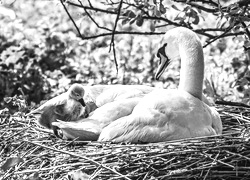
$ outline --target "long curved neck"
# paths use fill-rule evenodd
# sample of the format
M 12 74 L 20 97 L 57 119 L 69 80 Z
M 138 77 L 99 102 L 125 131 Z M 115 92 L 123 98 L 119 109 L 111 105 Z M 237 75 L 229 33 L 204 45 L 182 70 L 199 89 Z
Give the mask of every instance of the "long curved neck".
M 204 74 L 204 60 L 202 47 L 200 42 L 199 40 L 191 41 L 187 41 L 186 42 L 179 45 L 179 51 L 181 59 L 180 81 L 179 85 L 179 89 L 183 90 L 189 93 L 195 97 L 200 99 L 201 101 L 202 97 L 203 82 Z

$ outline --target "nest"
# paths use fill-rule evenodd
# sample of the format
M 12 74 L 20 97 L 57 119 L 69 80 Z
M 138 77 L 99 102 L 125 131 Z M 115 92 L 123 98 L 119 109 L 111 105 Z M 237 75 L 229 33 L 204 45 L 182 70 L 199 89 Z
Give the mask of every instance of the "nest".
M 217 109 L 222 119 L 223 125 L 223 135 L 210 137 L 196 138 L 167 142 L 146 144 L 118 144 L 94 142 L 72 141 L 67 141 L 59 139 L 48 133 L 37 125 L 33 119 L 28 119 L 20 114 L 11 116 L 6 113 L 1 112 L 0 137 L 1 144 L 0 149 L 0 165 L 2 168 L 0 171 L 0 179 L 28 179 L 32 180 L 51 179 L 60 179 L 64 180 L 75 179 L 136 179 L 140 180 L 151 179 L 246 179 L 250 178 L 250 131 L 249 127 L 250 119 L 250 113 L 248 108 L 241 107 L 217 105 Z M 8 160 L 12 161 L 7 163 Z

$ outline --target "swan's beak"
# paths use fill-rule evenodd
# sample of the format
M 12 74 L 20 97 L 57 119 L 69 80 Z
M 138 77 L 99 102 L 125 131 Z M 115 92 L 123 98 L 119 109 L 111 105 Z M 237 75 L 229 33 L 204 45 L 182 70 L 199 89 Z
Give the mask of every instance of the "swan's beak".
M 84 102 L 83 98 L 82 98 L 78 100 L 84 108 L 85 106 L 86 108 L 85 100 Z
M 161 54 L 157 54 L 157 57 L 161 58 L 160 59 L 160 60 L 157 71 L 155 75 L 155 79 L 158 80 L 159 80 L 159 79 L 167 67 L 170 63 L 170 59 L 168 57 Z

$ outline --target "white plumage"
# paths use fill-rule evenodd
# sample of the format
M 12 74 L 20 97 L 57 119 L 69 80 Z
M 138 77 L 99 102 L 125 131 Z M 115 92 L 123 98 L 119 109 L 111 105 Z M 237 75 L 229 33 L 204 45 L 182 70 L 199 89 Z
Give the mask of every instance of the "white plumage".
M 32 114 L 37 115 L 38 123 L 43 126 L 49 129 L 53 129 L 52 122 L 56 122 L 58 118 L 60 120 L 67 122 L 73 122 L 86 117 L 90 112 L 92 118 L 98 121 L 100 126 L 102 127 L 102 124 L 106 124 L 111 122 L 132 112 L 133 108 L 137 104 L 138 100 L 136 97 L 141 97 L 150 92 L 155 88 L 143 85 L 105 85 L 83 86 L 79 84 L 73 84 L 68 91 L 46 102 L 38 108 L 32 111 L 28 115 Z M 78 125 L 67 123 L 71 127 L 75 127 L 77 132 Z M 88 122 L 88 127 L 90 124 Z M 91 112 L 95 111 L 95 113 Z M 83 121 L 87 121 L 86 119 Z M 85 124 L 84 127 L 89 128 L 85 126 Z
M 178 27 L 167 32 L 163 38 L 162 45 L 157 54 L 160 59 L 160 63 L 156 75 L 156 79 L 159 79 L 170 61 L 174 60 L 179 57 L 181 58 L 181 63 L 180 82 L 178 90 L 171 90 L 157 89 L 146 95 L 136 106 L 130 115 L 119 119 L 113 122 L 103 129 L 99 137 L 99 141 L 128 142 L 138 143 L 143 142 L 157 142 L 173 140 L 193 137 L 208 136 L 222 133 L 222 125 L 220 117 L 218 113 L 215 109 L 210 107 L 202 101 L 202 90 L 204 71 L 204 61 L 202 47 L 199 39 L 194 32 L 186 28 Z
M 87 102 L 87 110 L 90 115 L 87 119 L 82 117 L 86 109 L 80 106 L 80 114 L 74 119 L 71 118 L 73 122 L 56 121 L 57 116 L 51 110 L 43 114 L 50 114 L 53 120 L 49 120 L 52 125 L 61 129 L 64 137 L 68 139 L 79 138 L 79 140 L 95 140 L 99 137 L 98 141 L 129 142 L 137 143 L 144 142 L 155 142 L 166 141 L 185 138 L 214 135 L 222 133 L 222 125 L 220 117 L 218 113 L 213 107 L 208 107 L 209 104 L 202 94 L 202 90 L 204 71 L 204 61 L 202 47 L 199 39 L 195 33 L 186 28 L 179 27 L 171 30 L 166 33 L 162 41 L 162 45 L 157 54 L 160 59 L 160 63 L 156 75 L 156 79 L 159 79 L 170 61 L 176 60 L 179 56 L 181 59 L 181 67 L 179 88 L 175 90 L 156 89 L 151 87 L 138 85 L 111 85 L 81 86 L 84 90 L 84 101 L 93 101 L 94 108 L 90 107 Z M 69 114 L 73 114 L 75 105 L 80 102 L 76 101 L 72 104 L 68 103 L 72 100 L 66 97 L 66 102 L 62 114 Z M 52 105 L 50 109 L 56 108 Z

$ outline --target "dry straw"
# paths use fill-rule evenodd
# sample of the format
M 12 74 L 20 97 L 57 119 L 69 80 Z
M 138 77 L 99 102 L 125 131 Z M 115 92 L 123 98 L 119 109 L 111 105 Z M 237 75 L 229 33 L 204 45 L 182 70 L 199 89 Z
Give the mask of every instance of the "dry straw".
M 248 179 L 250 176 L 250 131 L 249 127 L 250 121 L 250 116 L 249 109 L 244 107 L 224 106 L 221 105 L 216 107 L 222 118 L 224 130 L 222 136 L 207 137 L 182 140 L 161 143 L 143 144 L 118 144 L 91 142 L 66 141 L 58 139 L 39 127 L 33 119 L 28 119 L 20 114 L 11 116 L 2 114 L 0 123 L 0 167 L 11 157 L 19 157 L 24 160 L 6 171 L 0 170 L 0 179 L 39 179 L 74 179 L 73 175 L 80 172 L 82 179 L 136 179 L 140 180 L 151 179 Z

